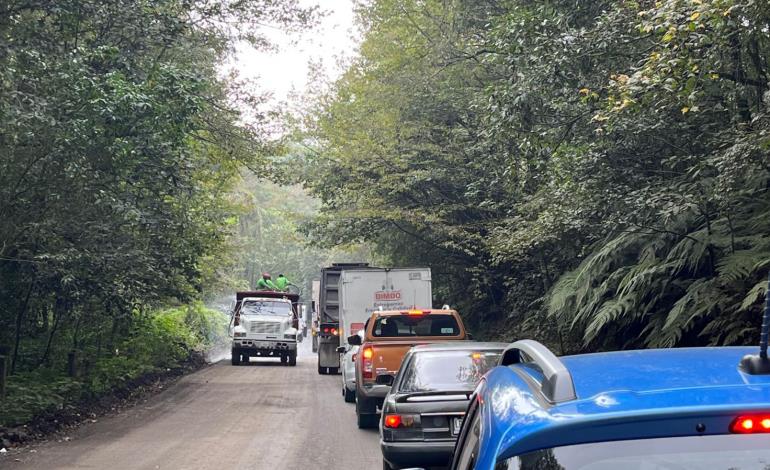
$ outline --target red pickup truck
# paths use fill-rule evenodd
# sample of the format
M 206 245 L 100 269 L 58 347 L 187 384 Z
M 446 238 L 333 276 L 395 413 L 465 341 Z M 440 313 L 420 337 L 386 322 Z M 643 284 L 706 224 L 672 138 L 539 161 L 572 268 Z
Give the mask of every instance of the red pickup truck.
M 449 309 L 417 309 L 404 311 L 385 311 L 375 312 L 367 321 L 363 340 L 357 335 L 350 336 L 347 343 L 360 346 L 356 361 L 356 409 L 358 428 L 376 427 L 378 422 L 377 408 L 381 406 L 405 355 L 412 346 L 440 342 L 470 339 L 457 312 Z

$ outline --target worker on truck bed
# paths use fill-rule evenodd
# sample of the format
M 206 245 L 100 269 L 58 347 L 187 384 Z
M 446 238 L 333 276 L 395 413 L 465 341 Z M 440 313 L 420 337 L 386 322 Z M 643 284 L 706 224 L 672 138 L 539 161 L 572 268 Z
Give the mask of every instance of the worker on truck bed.
M 277 286 L 272 282 L 270 274 L 265 272 L 260 278 L 257 283 L 257 290 L 268 290 L 273 291 L 278 290 Z
M 278 291 L 288 291 L 288 286 L 291 285 L 295 285 L 289 281 L 284 275 L 285 274 L 279 274 L 279 275 L 276 280 L 275 285 Z

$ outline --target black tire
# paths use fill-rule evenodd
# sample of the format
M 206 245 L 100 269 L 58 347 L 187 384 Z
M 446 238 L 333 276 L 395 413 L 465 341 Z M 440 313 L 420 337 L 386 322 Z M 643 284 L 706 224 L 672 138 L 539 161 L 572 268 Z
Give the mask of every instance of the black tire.
M 250 359 L 250 356 L 247 354 L 242 354 L 241 357 L 241 362 L 245 364 L 248 364 Z
M 326 375 L 328 372 L 327 368 L 323 367 L 321 367 L 320 363 L 320 359 L 319 357 L 318 368 L 318 374 L 321 375 Z
M 329 374 L 332 375 L 338 375 L 338 368 L 329 368 Z
M 357 425 L 359 429 L 368 429 L 377 427 L 378 421 L 376 413 L 368 413 L 368 400 L 355 398 L 356 407 Z
M 231 356 L 231 365 L 236 366 L 240 364 L 240 353 L 237 349 L 232 349 Z
M 355 398 L 355 391 L 352 391 L 348 390 L 343 384 L 343 391 L 344 401 L 347 403 L 353 403 L 356 401 Z
M 288 360 L 288 359 L 287 355 L 283 355 L 283 353 L 280 357 L 280 360 L 281 364 L 287 364 Z
M 290 352 L 288 358 L 288 365 L 291 366 L 296 366 L 297 362 L 297 353 L 295 352 Z

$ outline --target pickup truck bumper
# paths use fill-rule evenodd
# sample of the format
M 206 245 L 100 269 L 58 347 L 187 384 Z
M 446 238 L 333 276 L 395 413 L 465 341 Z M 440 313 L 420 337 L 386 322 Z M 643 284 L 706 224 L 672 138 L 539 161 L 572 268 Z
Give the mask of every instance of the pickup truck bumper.
M 233 341 L 232 346 L 235 349 L 245 350 L 259 352 L 265 352 L 276 351 L 280 352 L 297 351 L 297 344 L 295 341 L 275 340 L 258 340 L 243 338 L 245 339 L 238 339 Z
M 358 393 L 365 398 L 372 399 L 379 399 L 381 402 L 389 392 L 391 387 L 388 385 L 381 385 L 373 383 L 364 383 L 361 387 L 357 387 L 357 393 Z

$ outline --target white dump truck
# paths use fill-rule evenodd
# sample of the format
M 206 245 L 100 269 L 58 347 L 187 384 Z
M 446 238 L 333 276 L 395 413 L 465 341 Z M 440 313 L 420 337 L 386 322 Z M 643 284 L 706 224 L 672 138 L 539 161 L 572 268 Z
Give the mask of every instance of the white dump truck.
M 229 329 L 232 340 L 232 365 L 247 363 L 251 357 L 280 357 L 281 363 L 296 366 L 299 319 L 299 295 L 294 293 L 266 291 L 236 292 L 236 300 L 231 316 Z

